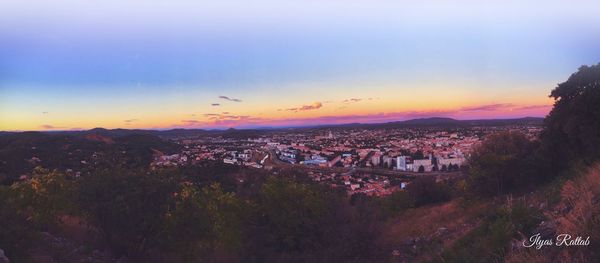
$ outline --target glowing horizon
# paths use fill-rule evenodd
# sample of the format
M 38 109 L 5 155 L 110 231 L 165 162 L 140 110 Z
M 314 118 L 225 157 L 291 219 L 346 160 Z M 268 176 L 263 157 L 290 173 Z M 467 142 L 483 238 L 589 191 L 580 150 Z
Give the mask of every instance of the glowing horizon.
M 172 3 L 132 1 L 109 1 L 95 5 L 73 1 L 10 1 L 0 5 L 0 130 L 57 130 L 90 129 L 95 127 L 157 129 L 179 128 L 278 127 L 352 123 L 376 123 L 428 117 L 449 117 L 457 119 L 544 117 L 549 111 L 553 102 L 548 96 L 551 90 L 581 66 L 600 62 L 600 18 L 596 15 L 600 9 L 593 1 L 578 1 L 578 5 L 549 1 L 525 4 L 518 1 L 479 3 L 461 1 L 451 4 L 433 1 L 421 3 L 386 1 L 376 4 L 360 1 L 299 2 L 257 1 L 251 5 L 236 1 L 220 1 L 216 3 L 197 3 L 190 1 L 176 1 Z

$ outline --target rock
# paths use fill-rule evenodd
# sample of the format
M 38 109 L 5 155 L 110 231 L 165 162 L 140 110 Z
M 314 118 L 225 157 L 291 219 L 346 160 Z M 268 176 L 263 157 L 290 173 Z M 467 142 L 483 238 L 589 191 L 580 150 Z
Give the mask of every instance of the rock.
M 400 251 L 397 249 L 396 249 L 392 251 L 392 255 L 395 256 L 400 256 Z
M 1 248 L 0 250 L 0 263 L 10 263 L 10 261 L 6 255 L 5 255 L 3 250 Z

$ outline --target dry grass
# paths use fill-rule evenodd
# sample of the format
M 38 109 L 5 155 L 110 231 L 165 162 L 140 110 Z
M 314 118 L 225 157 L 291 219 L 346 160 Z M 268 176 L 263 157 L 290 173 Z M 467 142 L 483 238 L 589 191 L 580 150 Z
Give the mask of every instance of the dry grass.
M 546 212 L 546 216 L 556 224 L 556 234 L 569 234 L 574 237 L 578 236 L 585 237 L 590 236 L 590 246 L 569 246 L 551 247 L 540 250 L 522 249 L 511 253 L 506 257 L 506 262 L 598 262 L 600 249 L 600 163 L 591 168 L 584 174 L 574 179 L 565 182 L 562 187 L 560 193 L 561 201 L 551 210 Z
M 389 222 L 387 227 L 381 239 L 381 243 L 390 246 L 386 248 L 387 250 L 399 249 L 405 253 L 410 250 L 411 255 L 407 262 L 419 262 L 428 261 L 434 258 L 436 254 L 441 253 L 441 249 L 449 247 L 457 240 L 479 225 L 481 216 L 490 206 L 489 202 L 474 203 L 463 207 L 460 200 L 453 200 L 446 203 L 421 207 L 407 210 L 396 218 Z M 409 239 L 417 243 L 416 249 L 406 243 Z
M 488 205 L 487 203 L 480 203 L 463 207 L 458 199 L 446 203 L 426 206 L 408 210 L 395 219 L 394 219 L 389 228 L 388 235 L 395 237 L 420 237 L 430 235 L 437 231 L 439 227 L 444 227 L 450 230 L 460 228 L 467 224 L 467 225 L 476 223 L 476 219 Z
M 563 209 L 569 212 L 562 217 L 557 219 L 558 226 L 557 230 L 562 233 L 569 233 L 583 235 L 588 225 L 590 224 L 594 214 L 599 212 L 598 202 L 597 197 L 600 196 L 600 164 L 595 166 L 585 175 L 573 181 L 567 181 L 563 187 L 561 194 L 563 198 L 561 204 Z
M 525 262 L 532 263 L 545 263 L 550 261 L 547 255 L 542 252 L 544 251 L 538 250 L 526 250 L 524 249 L 510 254 L 505 258 L 505 262 L 508 263 L 521 263 Z
M 599 255 L 593 255 L 592 252 L 598 253 L 600 238 L 600 163 L 590 169 L 586 174 L 572 181 L 567 181 L 563 187 L 561 194 L 562 200 L 558 207 L 565 212 L 561 217 L 556 218 L 557 228 L 557 234 L 566 233 L 575 236 L 590 237 L 591 246 L 579 247 L 563 247 L 558 256 L 559 260 L 564 260 L 582 262 L 589 262 L 594 260 L 590 257 L 596 257 Z

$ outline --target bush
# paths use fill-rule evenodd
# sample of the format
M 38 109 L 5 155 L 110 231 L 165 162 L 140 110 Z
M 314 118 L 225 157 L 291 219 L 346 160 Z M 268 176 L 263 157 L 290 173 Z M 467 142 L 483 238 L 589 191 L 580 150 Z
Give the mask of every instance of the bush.
M 135 172 L 119 170 L 106 171 L 83 178 L 80 185 L 79 205 L 87 221 L 99 229 L 103 234 L 106 241 L 117 254 L 135 256 L 152 247 L 158 246 L 162 240 L 161 235 L 164 230 L 164 224 L 168 209 L 173 203 L 172 193 L 177 191 L 177 185 L 155 174 L 147 174 L 143 172 Z
M 235 257 L 235 252 L 240 245 L 241 239 L 241 226 L 244 214 L 243 203 L 234 193 L 227 193 L 222 190 L 219 184 L 214 183 L 201 189 L 188 183 L 177 193 L 174 208 L 168 212 L 166 230 L 169 249 L 179 256 L 183 262 L 190 262 L 199 257 L 210 258 L 214 252 L 220 248 L 226 248 L 230 255 Z
M 406 210 L 415 206 L 415 199 L 406 191 L 396 191 L 388 196 L 382 197 L 380 198 L 381 202 L 380 206 L 381 208 L 381 212 L 385 218 L 386 217 L 394 216 Z
M 434 177 L 426 176 L 416 178 L 412 183 L 408 185 L 406 189 L 408 193 L 414 202 L 414 206 L 420 206 L 433 203 L 437 203 L 446 201 L 450 200 L 451 196 L 451 191 L 450 187 L 446 184 L 438 184 Z
M 243 258 L 248 262 L 330 262 L 335 261 L 348 262 L 352 261 L 363 262 L 374 258 L 379 249 L 374 241 L 379 232 L 375 218 L 375 213 L 371 210 L 361 210 L 362 206 L 351 207 L 348 203 L 345 193 L 321 185 L 302 183 L 293 180 L 271 177 L 266 181 L 260 192 L 253 218 L 247 221 L 245 227 L 244 253 Z
M 15 203 L 16 193 L 6 186 L 0 186 L 0 248 L 4 250 L 6 256 L 16 262 L 28 262 L 31 260 L 27 252 L 36 238 L 35 232 L 33 228 L 22 215 L 20 211 L 24 208 Z
M 480 195 L 486 196 L 503 194 L 525 188 L 535 183 L 538 179 L 536 171 L 536 162 L 534 153 L 538 144 L 529 140 L 524 134 L 517 132 L 499 132 L 488 137 L 479 145 L 475 147 L 469 159 L 469 178 L 472 191 Z

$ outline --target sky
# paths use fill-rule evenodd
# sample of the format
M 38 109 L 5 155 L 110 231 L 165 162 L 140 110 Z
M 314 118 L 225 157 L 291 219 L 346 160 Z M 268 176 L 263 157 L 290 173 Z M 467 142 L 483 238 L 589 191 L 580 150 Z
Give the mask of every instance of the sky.
M 375 123 L 429 117 L 449 117 L 459 119 L 545 117 L 554 102 L 547 96 L 557 84 L 564 81 L 581 66 L 600 63 L 600 4 L 589 1 L 320 1 L 262 1 L 158 1 L 61 1 L 1 0 L 0 5 L 0 130 L 77 130 L 97 127 L 158 129 L 181 128 L 240 128 L 279 127 L 347 123 Z

